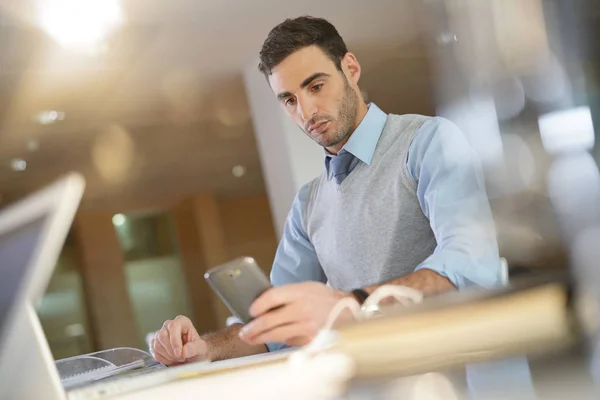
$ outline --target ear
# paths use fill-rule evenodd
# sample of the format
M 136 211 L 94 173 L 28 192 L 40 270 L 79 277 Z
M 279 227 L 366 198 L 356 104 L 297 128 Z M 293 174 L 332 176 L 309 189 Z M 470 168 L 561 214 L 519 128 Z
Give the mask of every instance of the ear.
M 360 77 L 361 71 L 361 67 L 355 55 L 351 52 L 347 52 L 344 56 L 341 61 L 343 71 L 346 75 L 349 81 L 355 85 L 357 85 Z

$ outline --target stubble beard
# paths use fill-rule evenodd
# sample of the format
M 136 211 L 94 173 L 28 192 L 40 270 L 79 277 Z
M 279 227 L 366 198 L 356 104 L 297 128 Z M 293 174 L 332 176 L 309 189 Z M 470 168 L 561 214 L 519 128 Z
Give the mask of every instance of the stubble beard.
M 358 97 L 345 76 L 344 94 L 339 103 L 339 114 L 337 120 L 340 126 L 336 132 L 325 135 L 321 135 L 312 139 L 320 145 L 327 148 L 337 145 L 346 139 L 352 132 L 358 108 Z

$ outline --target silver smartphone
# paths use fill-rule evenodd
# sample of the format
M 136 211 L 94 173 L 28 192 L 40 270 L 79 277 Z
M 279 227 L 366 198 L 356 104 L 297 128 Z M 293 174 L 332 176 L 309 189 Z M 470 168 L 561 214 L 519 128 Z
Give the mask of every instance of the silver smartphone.
M 235 316 L 245 323 L 249 322 L 252 318 L 249 312 L 250 307 L 254 300 L 271 287 L 270 282 L 265 274 L 252 257 L 243 257 L 232 261 L 214 268 L 206 272 L 204 276 L 212 288 L 218 295 L 233 314 Z

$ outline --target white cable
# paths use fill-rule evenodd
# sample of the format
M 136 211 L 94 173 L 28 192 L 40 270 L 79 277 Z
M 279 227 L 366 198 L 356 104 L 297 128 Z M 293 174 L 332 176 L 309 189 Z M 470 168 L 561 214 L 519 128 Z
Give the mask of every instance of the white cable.
M 309 344 L 303 347 L 301 351 L 304 355 L 311 354 L 309 355 L 315 354 L 327 348 L 336 341 L 336 335 L 334 330 L 332 329 L 342 313 L 347 309 L 351 312 L 355 320 L 361 320 L 361 306 L 354 298 L 346 297 L 337 302 L 330 312 L 326 322 Z
M 409 306 L 413 304 L 421 303 L 423 299 L 423 293 L 417 290 L 408 287 L 395 285 L 384 285 L 375 290 L 365 301 L 362 307 L 355 298 L 346 297 L 338 301 L 333 308 L 330 313 L 325 324 L 312 341 L 307 345 L 302 348 L 300 352 L 306 355 L 312 355 L 330 347 L 337 341 L 337 335 L 333 327 L 343 312 L 347 309 L 351 312 L 355 320 L 359 321 L 371 318 L 380 310 L 379 303 L 384 299 L 392 297 L 404 306 Z
M 421 303 L 423 299 L 423 293 L 417 290 L 408 287 L 395 285 L 384 285 L 375 290 L 365 301 L 362 307 L 362 311 L 365 313 L 367 318 L 371 317 L 374 313 L 379 311 L 379 303 L 383 300 L 389 297 L 392 297 L 404 306 Z
M 347 309 L 351 312 L 353 317 L 356 319 L 361 319 L 361 307 L 354 297 L 344 297 L 336 303 L 330 312 L 326 323 L 322 329 L 327 330 L 332 329 L 336 322 L 339 318 L 342 313 Z

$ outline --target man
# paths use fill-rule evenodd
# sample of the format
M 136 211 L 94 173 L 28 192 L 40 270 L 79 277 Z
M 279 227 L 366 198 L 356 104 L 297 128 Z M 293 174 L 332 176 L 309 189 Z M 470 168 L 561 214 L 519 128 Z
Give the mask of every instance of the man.
M 493 286 L 499 282 L 499 259 L 492 218 L 479 164 L 473 151 L 460 131 L 447 120 L 416 115 L 387 115 L 374 104 L 366 105 L 358 86 L 361 70 L 357 57 L 349 51 L 333 25 L 320 18 L 301 17 L 284 21 L 270 32 L 261 50 L 259 68 L 288 116 L 325 151 L 325 167 L 322 175 L 302 188 L 295 199 L 272 267 L 271 280 L 274 287 L 258 298 L 250 308 L 255 320 L 245 325 L 235 325 L 218 332 L 200 336 L 188 318 L 181 316 L 165 323 L 152 342 L 156 360 L 168 365 L 201 360 L 217 360 L 254 354 L 277 349 L 283 345 L 298 346 L 308 343 L 323 325 L 334 305 L 346 295 L 362 299 L 383 284 L 404 285 L 432 295 L 472 285 Z

